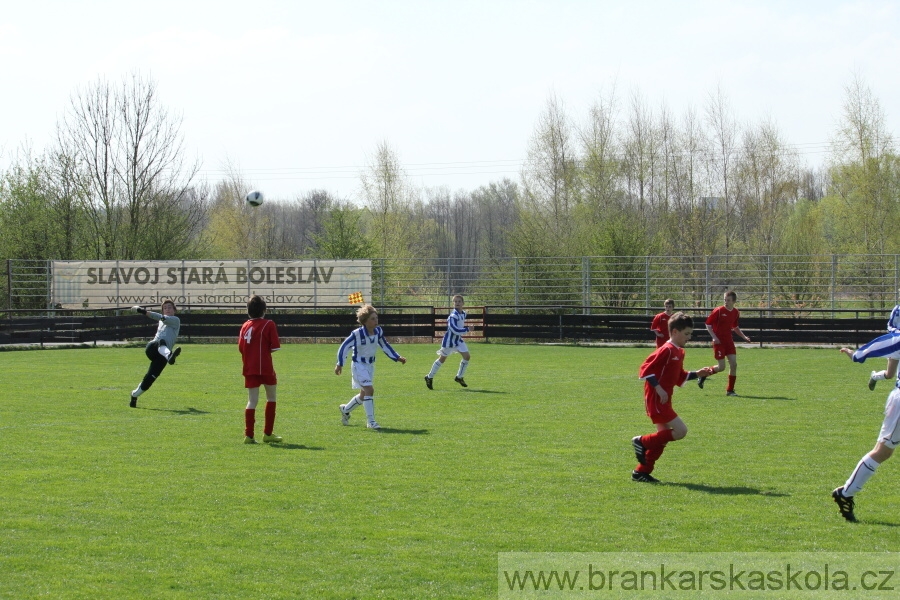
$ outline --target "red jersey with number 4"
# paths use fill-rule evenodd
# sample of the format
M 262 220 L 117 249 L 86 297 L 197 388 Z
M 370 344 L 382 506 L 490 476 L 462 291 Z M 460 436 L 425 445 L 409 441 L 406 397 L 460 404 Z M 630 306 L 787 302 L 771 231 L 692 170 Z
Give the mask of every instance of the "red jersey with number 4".
M 271 376 L 275 375 L 272 357 L 272 353 L 280 348 L 280 344 L 276 326 L 273 321 L 263 318 L 247 320 L 242 326 L 239 339 L 239 349 L 242 355 L 244 376 Z
M 739 312 L 737 308 L 733 308 L 729 311 L 723 306 L 719 306 L 712 312 L 706 320 L 705 324 L 710 325 L 718 338 L 724 343 L 733 340 L 732 330 L 738 326 Z

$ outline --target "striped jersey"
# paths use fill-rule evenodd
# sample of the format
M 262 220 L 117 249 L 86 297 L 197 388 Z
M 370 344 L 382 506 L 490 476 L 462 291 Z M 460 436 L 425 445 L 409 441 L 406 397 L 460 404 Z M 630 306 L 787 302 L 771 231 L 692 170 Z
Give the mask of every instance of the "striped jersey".
M 895 358 L 900 351 L 900 305 L 896 305 L 892 311 L 887 323 L 887 333 L 877 337 L 859 348 L 853 353 L 851 357 L 853 361 L 862 363 L 868 358 L 886 357 Z
M 148 311 L 145 315 L 159 322 L 155 336 L 152 341 L 164 340 L 167 347 L 174 350 L 176 339 L 180 329 L 180 319 L 175 316 L 168 316 L 152 311 Z
M 451 348 L 455 347 L 460 343 L 462 335 L 470 330 L 465 324 L 466 312 L 454 309 L 447 318 L 447 330 L 440 345 L 445 348 Z
M 893 309 L 889 317 L 887 324 L 887 331 L 893 333 L 900 333 L 900 305 L 896 305 Z
M 401 356 L 393 349 L 384 336 L 382 327 L 376 327 L 372 334 L 368 333 L 364 325 L 356 329 L 343 341 L 338 350 L 337 357 L 337 364 L 343 367 L 348 353 L 352 352 L 351 360 L 355 362 L 374 363 L 378 347 L 389 357 L 396 362 Z

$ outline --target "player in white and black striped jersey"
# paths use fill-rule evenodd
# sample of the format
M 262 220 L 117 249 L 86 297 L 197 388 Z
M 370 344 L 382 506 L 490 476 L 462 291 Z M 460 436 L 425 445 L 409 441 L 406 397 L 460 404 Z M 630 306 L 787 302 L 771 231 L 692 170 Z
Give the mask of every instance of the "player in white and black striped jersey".
M 348 425 L 351 412 L 356 406 L 363 405 L 367 419 L 367 428 L 375 430 L 381 429 L 375 419 L 374 396 L 374 363 L 379 348 L 393 361 L 405 364 L 406 358 L 398 354 L 387 341 L 379 324 L 377 311 L 372 305 L 366 304 L 357 310 L 357 320 L 361 326 L 353 331 L 342 343 L 338 350 L 337 361 L 334 371 L 336 375 L 341 375 L 348 353 L 352 353 L 351 364 L 352 388 L 360 390 L 359 394 L 354 396 L 345 404 L 339 405 L 343 425 Z
M 470 331 L 465 324 L 466 312 L 462 310 L 464 305 L 464 297 L 458 293 L 452 297 L 453 309 L 447 319 L 447 330 L 442 340 L 440 348 L 437 352 L 438 358 L 433 364 L 429 373 L 425 377 L 426 387 L 433 390 L 433 379 L 449 355 L 457 352 L 461 353 L 461 361 L 454 380 L 464 387 L 468 387 L 464 378 L 470 359 L 470 354 L 462 335 Z
M 852 353 L 843 348 L 842 351 L 848 354 L 854 362 L 864 362 L 867 357 L 887 357 L 886 369 L 879 371 L 871 370 L 868 386 L 870 390 L 874 390 L 877 381 L 886 380 L 892 380 L 896 377 L 898 365 L 900 361 L 900 304 L 893 308 L 887 323 L 887 333 L 872 340 Z

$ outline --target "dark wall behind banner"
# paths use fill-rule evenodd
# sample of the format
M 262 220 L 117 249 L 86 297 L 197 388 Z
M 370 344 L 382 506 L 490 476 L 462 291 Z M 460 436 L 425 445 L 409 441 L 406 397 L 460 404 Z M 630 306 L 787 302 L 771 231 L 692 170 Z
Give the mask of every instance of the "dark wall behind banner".
M 472 329 L 470 341 L 526 340 L 540 342 L 619 342 L 652 345 L 654 337 L 649 328 L 652 317 L 641 314 L 600 313 L 601 307 L 591 309 L 601 314 L 584 314 L 582 309 L 558 308 L 494 307 L 470 307 L 467 323 Z M 42 311 L 31 316 L 23 312 L 0 320 L 0 344 L 48 343 L 91 343 L 102 341 L 140 340 L 152 337 L 156 324 L 139 315 L 128 312 L 85 315 L 70 311 L 56 311 L 56 316 L 46 317 Z M 784 344 L 860 345 L 885 332 L 885 319 L 859 316 L 858 311 L 847 311 L 836 318 L 829 316 L 752 316 L 752 311 L 744 311 L 740 321 L 741 328 L 757 345 Z M 357 325 L 353 307 L 333 307 L 315 310 L 294 307 L 271 311 L 268 316 L 277 322 L 281 338 L 344 338 Z M 447 311 L 442 307 L 417 307 L 380 307 L 381 323 L 389 339 L 418 340 L 440 336 L 445 331 Z M 236 311 L 196 310 L 180 314 L 182 325 L 179 339 L 186 342 L 215 340 L 234 342 L 246 315 Z M 711 342 L 703 326 L 695 327 L 692 344 Z M 705 308 L 693 312 L 695 319 L 709 312 Z

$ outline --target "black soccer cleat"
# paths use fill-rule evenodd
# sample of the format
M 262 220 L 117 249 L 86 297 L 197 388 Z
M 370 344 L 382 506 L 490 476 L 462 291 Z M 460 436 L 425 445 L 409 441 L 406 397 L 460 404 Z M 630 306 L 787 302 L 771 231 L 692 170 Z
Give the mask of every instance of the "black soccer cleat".
M 703 390 L 705 382 L 707 378 L 705 377 L 699 377 L 697 381 L 698 387 Z
M 647 473 L 638 472 L 635 469 L 632 473 L 632 479 L 634 482 L 651 483 L 660 483 L 658 479 Z
M 174 365 L 176 361 L 176 358 L 180 355 L 181 351 L 181 347 L 176 347 L 170 354 L 168 361 L 167 361 L 169 365 Z
M 424 377 L 426 385 L 429 390 L 433 390 L 433 378 L 426 376 Z
M 855 504 L 853 496 L 845 496 L 843 493 L 844 488 L 841 486 L 832 491 L 832 499 L 837 503 L 840 513 L 848 522 L 857 522 L 854 512 L 854 506 Z
M 646 458 L 646 450 L 644 446 L 641 441 L 641 436 L 636 436 L 632 439 L 632 443 L 637 461 L 642 465 L 647 465 Z
M 137 406 L 137 399 L 135 396 L 131 396 L 129 406 L 132 408 L 136 408 Z
M 456 377 L 455 376 L 454 381 L 458 383 L 463 387 L 468 387 L 463 377 Z

